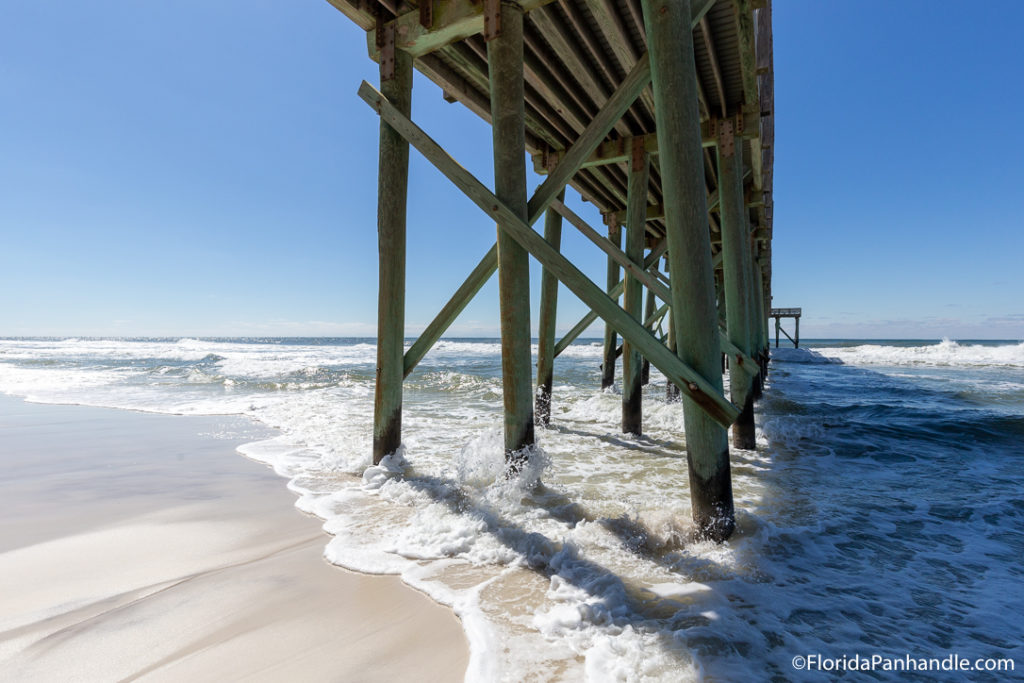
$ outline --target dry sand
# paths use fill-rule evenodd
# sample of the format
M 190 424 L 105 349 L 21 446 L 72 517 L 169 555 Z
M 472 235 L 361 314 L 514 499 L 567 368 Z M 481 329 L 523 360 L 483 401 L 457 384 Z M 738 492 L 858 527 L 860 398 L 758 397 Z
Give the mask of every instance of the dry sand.
M 350 573 L 327 564 L 320 555 L 327 540 L 317 520 L 295 511 L 293 496 L 270 470 L 233 452 L 236 445 L 268 434 L 242 418 L 173 417 L 75 406 L 39 406 L 0 396 L 0 485 L 3 503 L 0 532 L 0 679 L 26 681 L 117 680 L 140 677 L 150 680 L 461 681 L 469 657 L 465 637 L 454 614 L 393 578 Z

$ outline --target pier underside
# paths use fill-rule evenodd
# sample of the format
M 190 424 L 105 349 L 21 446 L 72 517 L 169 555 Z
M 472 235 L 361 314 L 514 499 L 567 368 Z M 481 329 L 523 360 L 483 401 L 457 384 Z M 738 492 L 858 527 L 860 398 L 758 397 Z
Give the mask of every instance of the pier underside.
M 375 463 L 401 446 L 402 382 L 489 278 L 498 272 L 501 314 L 505 447 L 510 470 L 518 469 L 534 442 L 534 423 L 550 422 L 554 359 L 598 317 L 605 322 L 604 387 L 614 382 L 614 363 L 623 358 L 622 430 L 642 434 L 644 364 L 654 364 L 669 381 L 668 396 L 682 395 L 694 519 L 700 536 L 722 541 L 734 528 L 728 449 L 730 428 L 733 447 L 754 449 L 753 401 L 759 396 L 767 357 L 771 289 L 773 86 L 770 1 L 766 0 L 368 0 L 328 0 L 367 32 L 368 53 L 381 66 L 379 87 L 364 82 L 358 93 L 381 118 L 378 214 L 380 274 L 374 453 Z M 497 224 L 495 245 L 475 264 L 466 264 L 467 279 L 408 351 L 404 350 L 405 197 L 410 144 Z M 478 181 L 410 119 L 413 68 L 439 85 L 448 101 L 461 103 L 492 124 L 495 188 Z M 580 231 L 608 256 L 607 280 L 598 286 L 559 252 L 563 222 Z M 592 309 L 562 340 L 555 340 L 556 294 L 559 281 Z M 543 267 L 536 391 L 533 385 L 530 331 L 529 271 L 531 258 Z M 593 228 L 563 203 L 566 185 L 600 209 L 605 225 Z M 531 195 L 526 184 L 527 160 L 546 179 Z M 723 357 L 728 360 L 730 390 L 723 393 Z M 543 236 L 533 228 L 545 214 Z

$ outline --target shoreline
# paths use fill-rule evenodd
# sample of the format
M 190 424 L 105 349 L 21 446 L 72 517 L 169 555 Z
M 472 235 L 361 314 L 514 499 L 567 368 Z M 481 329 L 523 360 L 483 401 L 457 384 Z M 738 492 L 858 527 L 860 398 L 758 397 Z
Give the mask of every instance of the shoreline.
M 0 666 L 22 680 L 118 679 L 140 676 L 161 680 L 228 678 L 277 681 L 283 676 L 312 680 L 392 680 L 399 676 L 438 681 L 462 680 L 469 660 L 467 639 L 455 614 L 393 576 L 363 575 L 331 565 L 321 555 L 329 537 L 320 529 L 321 521 L 295 509 L 295 497 L 270 468 L 235 451 L 237 445 L 272 436 L 275 432 L 242 416 L 176 416 L 84 406 L 30 403 L 4 394 L 0 398 L 0 455 L 7 513 L 0 521 L 0 571 L 9 587 L 0 598 Z

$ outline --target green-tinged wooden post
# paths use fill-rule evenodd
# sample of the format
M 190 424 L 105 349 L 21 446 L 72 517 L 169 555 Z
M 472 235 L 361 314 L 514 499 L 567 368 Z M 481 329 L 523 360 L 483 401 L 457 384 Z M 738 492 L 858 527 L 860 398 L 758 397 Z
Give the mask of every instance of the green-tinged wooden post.
M 729 340 L 748 356 L 752 355 L 754 333 L 751 323 L 753 317 L 751 277 L 752 273 L 751 250 L 743 189 L 743 169 L 742 140 L 734 135 L 732 119 L 725 119 L 718 124 L 721 131 L 716 149 L 719 175 L 719 198 L 723 259 L 723 279 L 726 308 L 726 321 Z M 730 358 L 729 369 L 731 401 L 742 409 L 739 419 L 731 426 L 733 447 L 751 450 L 756 448 L 751 376 L 744 371 L 735 358 Z
M 752 252 L 752 282 L 754 322 L 754 344 L 751 355 L 757 360 L 760 372 L 754 380 L 753 388 L 755 400 L 759 400 L 763 397 L 765 370 L 763 361 L 765 345 L 765 336 L 762 269 L 756 257 L 756 245 L 755 252 Z
M 394 453 L 401 445 L 405 308 L 406 214 L 409 159 L 409 143 L 389 125 L 382 120 L 380 126 L 378 191 L 378 234 L 379 270 L 377 348 L 373 435 L 373 463 L 378 464 L 387 455 Z M 413 58 L 401 50 L 395 50 L 394 74 L 385 80 L 382 69 L 381 92 L 407 117 L 411 112 Z
M 537 382 L 535 410 L 537 421 L 544 426 L 550 423 L 550 409 L 553 380 L 553 365 L 555 354 L 555 337 L 558 285 L 557 277 L 545 266 L 542 271 L 538 350 Z M 546 213 L 544 233 L 545 240 L 556 250 L 560 249 L 562 222 L 561 215 L 549 207 Z M 559 201 L 564 201 L 564 189 L 558 196 Z
M 726 305 L 724 284 L 723 277 L 723 273 L 720 269 L 715 271 L 715 285 L 717 306 L 718 318 L 721 325 L 726 324 Z
M 653 292 L 647 288 L 644 309 L 644 321 L 648 320 L 654 315 L 656 308 L 656 298 Z M 645 356 L 642 361 L 641 374 L 641 385 L 646 386 L 650 380 L 650 362 Z
M 606 323 L 605 328 L 601 387 L 604 391 L 615 384 L 616 349 L 618 345 L 616 331 L 610 324 Z M 618 284 L 620 268 L 618 263 L 609 255 L 607 263 L 607 290 L 610 296 L 617 298 L 612 292 Z M 618 248 L 622 247 L 621 226 L 612 214 L 608 228 L 608 239 Z
M 649 174 L 649 157 L 643 146 L 643 138 L 634 138 L 634 147 L 628 176 L 626 226 L 626 256 L 642 270 L 644 258 L 644 244 Z M 642 432 L 642 412 L 641 355 L 633 345 L 624 340 L 623 357 L 622 432 L 639 436 Z M 638 321 L 643 321 L 643 286 L 638 278 L 626 272 L 623 301 L 625 312 Z
M 720 348 L 708 222 L 695 63 L 689 0 L 641 0 L 650 54 L 665 211 L 666 234 L 669 244 L 672 304 L 678 356 L 719 391 L 722 386 L 719 359 Z M 683 403 L 692 510 L 698 537 L 720 541 L 727 539 L 735 528 L 728 441 L 725 429 L 688 396 L 684 396 Z
M 529 254 L 499 223 L 497 234 L 504 407 L 504 435 L 506 460 L 513 471 L 520 468 L 526 455 L 522 450 L 534 444 L 533 394 L 532 390 L 529 285 Z M 523 221 L 527 220 L 527 203 L 523 53 L 523 10 L 516 4 L 501 2 L 500 7 L 500 34 L 487 43 L 491 93 L 492 126 L 494 155 L 495 196 Z
M 677 347 L 675 339 L 675 330 L 674 315 L 670 308 L 668 316 L 667 346 L 673 353 L 677 353 Z M 681 401 L 680 389 L 671 381 L 667 381 L 666 386 L 666 403 L 673 403 Z M 670 266 L 668 257 L 666 255 L 665 260 L 665 271 L 668 272 Z
M 727 323 L 726 316 L 726 306 L 723 273 L 722 269 L 716 269 L 714 276 L 715 281 L 716 303 L 717 313 L 720 326 L 725 327 Z M 723 352 L 721 356 L 721 373 L 725 374 L 727 366 L 727 354 Z

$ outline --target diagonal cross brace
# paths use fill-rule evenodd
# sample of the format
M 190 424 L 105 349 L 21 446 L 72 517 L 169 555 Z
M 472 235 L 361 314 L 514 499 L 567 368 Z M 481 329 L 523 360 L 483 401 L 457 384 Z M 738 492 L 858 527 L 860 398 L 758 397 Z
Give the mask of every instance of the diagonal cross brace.
M 650 61 L 645 53 L 562 158 L 528 202 L 527 223 L 531 225 L 536 222 L 547 207 L 583 164 L 650 81 Z M 467 278 L 406 353 L 404 357 L 404 374 L 406 378 L 497 269 L 497 246 L 493 245 Z
M 588 311 L 573 328 L 562 337 L 556 345 L 554 353 L 555 358 L 559 355 L 589 327 L 599 317 L 592 311 Z M 644 260 L 644 265 L 647 270 L 656 265 L 658 261 L 667 249 L 667 240 L 662 239 L 658 244 Z M 609 297 L 617 299 L 624 287 L 624 280 L 620 280 L 608 293 Z
M 671 302 L 671 290 L 657 278 L 661 273 L 656 275 L 634 263 L 627 255 L 586 223 L 580 216 L 556 199 L 551 203 L 551 207 L 565 218 L 585 236 L 623 267 L 629 274 L 637 279 L 663 301 Z M 721 351 L 735 358 L 736 363 L 752 377 L 760 373 L 756 363 L 728 339 L 728 335 L 719 330 Z
M 577 296 L 611 325 L 684 393 L 719 424 L 729 426 L 738 418 L 740 410 L 727 399 L 714 386 L 661 343 L 637 321 L 623 311 L 616 302 L 585 276 L 567 259 L 550 245 L 510 208 L 498 200 L 491 191 L 464 168 L 422 130 L 395 108 L 380 92 L 364 80 L 358 93 L 388 124 L 431 162 L 469 198 L 491 216 L 493 220 Z

